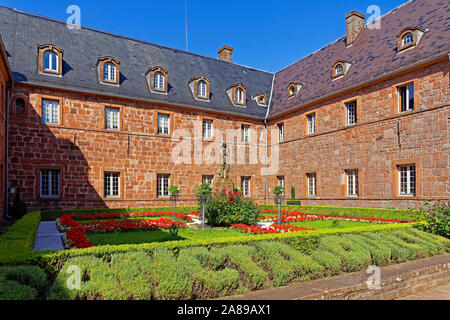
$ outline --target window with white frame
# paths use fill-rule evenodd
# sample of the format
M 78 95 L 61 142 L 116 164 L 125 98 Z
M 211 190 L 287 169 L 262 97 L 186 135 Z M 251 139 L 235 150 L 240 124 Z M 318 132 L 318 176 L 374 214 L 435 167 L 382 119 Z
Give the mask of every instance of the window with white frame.
M 357 123 L 357 105 L 356 101 L 352 101 L 354 102 L 346 103 L 347 115 L 347 125 L 352 125 Z
M 155 72 L 154 75 L 154 89 L 157 90 L 164 91 L 165 89 L 165 79 L 164 75 L 160 72 Z
M 337 74 L 339 74 L 343 73 L 343 66 L 342 64 L 338 64 L 336 67 L 335 72 Z
M 308 196 L 316 196 L 317 194 L 317 181 L 316 174 L 314 173 L 309 173 L 307 174 L 308 186 Z
M 398 167 L 399 190 L 399 194 L 402 196 L 415 196 L 416 194 L 416 178 L 415 165 L 402 165 Z
M 116 198 L 120 197 L 120 173 L 118 172 L 105 172 L 104 175 L 104 196 L 107 198 Z
M 55 100 L 42 99 L 42 123 L 59 124 L 60 122 L 60 108 L 59 101 Z
M 241 141 L 244 142 L 248 143 L 249 141 L 249 134 L 250 126 L 248 125 L 242 125 L 241 130 Z
M 279 176 L 277 177 L 278 181 L 278 186 L 284 187 L 283 188 L 282 196 L 283 195 L 285 194 L 285 177 L 283 176 Z
M 412 110 L 414 110 L 414 87 L 413 83 L 408 85 L 399 87 L 398 90 L 399 102 L 399 106 L 400 112 L 404 112 Z
M 402 39 L 402 45 L 403 47 L 408 45 L 414 43 L 414 37 L 412 33 L 410 32 L 406 34 L 405 34 Z
M 40 170 L 40 194 L 41 198 L 56 198 L 60 196 L 60 170 Z
M 203 175 L 202 178 L 202 183 L 213 184 L 214 176 L 212 175 Z
M 170 175 L 166 174 L 158 174 L 157 177 L 157 196 L 160 197 L 169 197 L 169 191 L 170 179 Z
M 103 71 L 104 71 L 103 75 L 103 79 L 106 81 L 115 82 L 116 80 L 116 68 L 114 64 L 109 62 L 108 62 L 104 64 Z
M 346 170 L 347 182 L 347 195 L 350 196 L 358 196 L 358 170 L 354 169 L 350 170 Z
M 43 66 L 45 71 L 59 72 L 58 71 L 58 55 L 54 52 L 50 50 L 48 50 L 44 52 L 43 59 L 44 61 Z
M 203 120 L 202 128 L 203 134 L 203 139 L 212 139 L 212 135 L 213 121 L 211 120 Z
M 158 134 L 167 135 L 169 135 L 170 121 L 170 115 L 166 114 L 158 114 L 157 119 L 157 130 Z
M 197 91 L 197 96 L 201 98 L 207 98 L 207 85 L 205 81 L 203 80 L 199 80 L 197 86 L 198 86 Z
M 244 197 L 249 197 L 250 195 L 250 183 L 251 177 L 241 177 L 241 187 L 242 193 Z
M 244 103 L 243 98 L 244 100 L 244 92 L 242 88 L 237 88 L 235 91 L 235 101 L 240 104 L 243 104 Z
M 119 130 L 120 109 L 116 108 L 105 107 L 105 129 L 112 130 Z
M 280 123 L 279 125 L 278 123 L 279 135 L 279 141 L 282 142 L 284 141 L 284 134 L 285 134 L 284 130 L 285 132 L 284 127 L 284 123 Z
M 315 119 L 316 119 L 315 113 L 314 113 L 307 115 L 308 130 L 309 131 L 307 131 L 309 135 L 314 134 L 316 131 Z

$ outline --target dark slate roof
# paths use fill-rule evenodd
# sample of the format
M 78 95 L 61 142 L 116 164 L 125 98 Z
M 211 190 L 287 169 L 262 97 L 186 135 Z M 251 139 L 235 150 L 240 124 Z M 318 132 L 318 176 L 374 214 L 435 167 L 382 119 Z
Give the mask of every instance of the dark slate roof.
M 345 36 L 279 72 L 275 76 L 271 106 L 269 117 L 277 115 L 298 107 L 320 98 L 370 80 L 401 68 L 449 53 L 450 49 L 450 9 L 448 0 L 414 0 L 406 3 L 381 17 L 381 29 L 370 30 L 366 25 L 352 46 L 346 47 Z M 397 54 L 397 34 L 407 27 L 418 27 L 427 30 L 416 48 Z M 353 64 L 344 77 L 332 82 L 331 75 L 332 65 L 338 60 L 346 60 Z M 293 82 L 300 83 L 304 85 L 296 97 L 288 98 L 287 91 L 288 85 Z
M 15 81 L 116 96 L 140 99 L 156 102 L 166 103 L 262 119 L 266 116 L 267 108 L 259 106 L 250 97 L 264 92 L 269 98 L 274 74 L 215 59 L 122 36 L 112 34 L 84 27 L 80 30 L 69 30 L 64 22 L 0 6 L 0 34 L 3 38 Z M 52 44 L 64 51 L 63 62 L 63 74 L 62 78 L 38 74 L 37 65 L 37 47 L 44 44 Z M 120 61 L 120 88 L 99 83 L 95 68 L 99 56 L 112 56 Z M 168 72 L 169 89 L 168 96 L 150 92 L 145 76 L 147 69 L 158 66 L 165 68 Z M 210 80 L 211 102 L 201 102 L 194 99 L 187 82 L 196 76 L 205 76 Z M 247 88 L 247 108 L 233 106 L 226 92 L 227 87 L 242 82 Z

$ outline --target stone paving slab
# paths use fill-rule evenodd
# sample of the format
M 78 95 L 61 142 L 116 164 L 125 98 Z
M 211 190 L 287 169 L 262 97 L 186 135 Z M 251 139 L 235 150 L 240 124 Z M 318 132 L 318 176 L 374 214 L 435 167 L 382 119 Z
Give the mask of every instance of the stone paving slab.
M 449 284 L 442 286 L 428 290 L 427 290 L 423 292 L 408 296 L 397 299 L 398 300 L 450 300 L 450 284 Z
M 61 237 L 64 233 L 60 233 L 57 229 L 55 221 L 44 221 L 46 222 L 41 222 L 38 228 L 35 241 L 34 251 L 59 250 L 64 250 L 64 249 Z

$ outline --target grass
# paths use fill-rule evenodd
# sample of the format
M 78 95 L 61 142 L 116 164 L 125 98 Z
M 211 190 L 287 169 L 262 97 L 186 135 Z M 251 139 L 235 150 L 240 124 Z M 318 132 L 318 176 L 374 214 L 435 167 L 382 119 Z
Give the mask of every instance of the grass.
M 167 231 L 163 230 L 126 232 L 108 233 L 96 233 L 87 235 L 88 240 L 97 245 L 109 245 L 132 244 L 173 241 L 184 240 L 205 240 L 209 239 L 230 237 L 243 235 L 240 231 L 231 229 L 210 229 L 202 231 L 195 230 L 191 228 L 179 230 L 178 235 L 174 236 Z
M 342 229 L 346 228 L 355 227 L 366 226 L 373 223 L 364 222 L 356 221 L 349 221 L 329 220 L 318 220 L 314 221 L 298 222 L 293 222 L 289 223 L 290 225 L 307 228 L 313 228 L 317 230 L 330 229 Z M 334 225 L 333 221 L 337 221 L 336 225 L 335 223 Z

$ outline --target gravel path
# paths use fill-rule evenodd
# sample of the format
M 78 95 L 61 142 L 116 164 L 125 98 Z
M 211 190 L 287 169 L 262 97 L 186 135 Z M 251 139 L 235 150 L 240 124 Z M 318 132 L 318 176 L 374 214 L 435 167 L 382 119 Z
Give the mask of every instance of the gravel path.
M 65 233 L 61 233 L 57 230 L 55 221 L 46 221 L 40 223 L 37 232 L 33 251 L 57 250 L 64 250 L 61 236 Z

